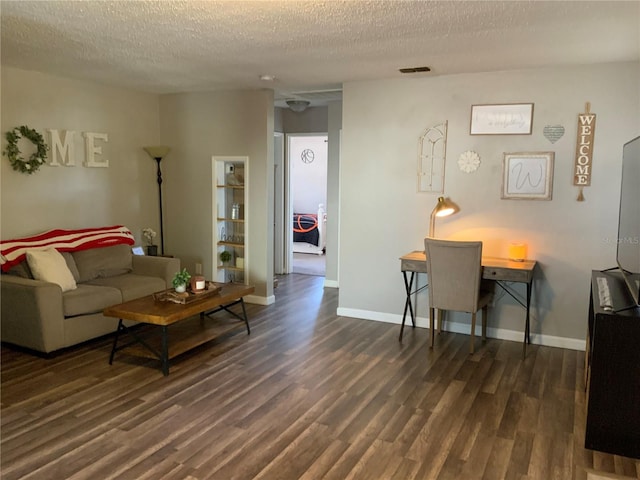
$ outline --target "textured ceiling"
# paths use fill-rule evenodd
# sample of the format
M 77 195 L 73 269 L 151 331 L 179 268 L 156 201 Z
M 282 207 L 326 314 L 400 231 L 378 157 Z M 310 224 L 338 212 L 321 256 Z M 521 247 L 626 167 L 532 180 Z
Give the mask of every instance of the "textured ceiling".
M 416 75 L 436 75 L 561 65 L 640 60 L 640 2 L 532 1 L 378 1 L 372 0 L 326 1 L 9 1 L 1 0 L 1 64 L 156 93 L 167 93 L 238 88 L 274 88 L 277 99 L 309 96 L 313 100 L 324 101 L 346 81 L 399 77 L 398 68 L 429 65 L 433 72 Z M 275 76 L 273 83 L 260 80 L 262 73 Z

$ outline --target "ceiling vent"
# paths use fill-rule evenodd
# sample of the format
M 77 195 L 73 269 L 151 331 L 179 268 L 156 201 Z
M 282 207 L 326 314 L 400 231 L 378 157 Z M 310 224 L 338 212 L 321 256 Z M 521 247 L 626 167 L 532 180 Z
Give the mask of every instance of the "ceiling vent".
M 430 72 L 431 70 L 429 67 L 425 66 L 421 67 L 399 68 L 400 73 L 406 74 L 411 73 L 415 73 Z

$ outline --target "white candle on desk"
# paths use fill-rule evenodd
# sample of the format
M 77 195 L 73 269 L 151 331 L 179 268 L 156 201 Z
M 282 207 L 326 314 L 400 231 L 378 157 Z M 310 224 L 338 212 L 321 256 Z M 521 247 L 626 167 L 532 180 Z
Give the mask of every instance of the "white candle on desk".
M 517 261 L 523 261 L 526 257 L 527 245 L 523 243 L 511 243 L 509 246 L 509 251 L 508 256 L 510 260 Z

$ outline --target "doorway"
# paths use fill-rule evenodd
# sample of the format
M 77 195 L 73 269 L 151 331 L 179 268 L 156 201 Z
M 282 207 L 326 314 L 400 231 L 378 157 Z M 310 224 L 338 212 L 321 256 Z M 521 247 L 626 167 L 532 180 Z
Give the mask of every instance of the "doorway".
M 326 133 L 308 133 L 303 134 L 287 134 L 285 196 L 286 211 L 285 216 L 285 267 L 288 263 L 287 273 L 297 273 L 324 276 L 326 269 L 326 216 L 327 194 L 328 138 Z

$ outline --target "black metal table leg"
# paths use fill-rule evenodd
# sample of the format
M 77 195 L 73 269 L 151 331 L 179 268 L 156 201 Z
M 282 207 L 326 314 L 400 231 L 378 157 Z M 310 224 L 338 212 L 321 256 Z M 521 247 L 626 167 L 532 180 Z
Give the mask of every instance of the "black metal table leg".
M 121 329 L 123 329 L 123 323 L 122 319 L 119 319 L 119 321 L 117 329 L 115 333 L 115 335 L 109 360 L 109 364 L 112 365 L 114 357 L 114 355 L 116 351 L 117 343 L 118 339 Z
M 406 319 L 407 310 L 409 310 L 412 324 L 415 329 L 415 321 L 413 309 L 411 299 L 411 291 L 414 279 L 415 272 L 411 272 L 410 280 L 407 280 L 407 272 L 403 271 L 403 276 L 406 294 L 405 304 L 404 306 L 403 315 L 399 339 L 401 342 Z
M 169 360 L 168 355 L 169 357 L 168 348 L 168 328 L 165 324 L 160 328 L 162 328 L 162 344 L 161 359 L 162 371 L 164 376 L 168 376 L 169 372 Z
M 531 284 L 530 282 L 526 284 L 527 295 L 526 304 L 526 317 L 524 337 L 523 346 L 523 358 L 527 357 L 526 356 L 526 347 L 529 342 L 530 345 L 530 311 L 531 289 Z
M 220 311 L 225 311 L 235 317 L 245 322 L 247 329 L 248 334 L 250 334 L 250 329 L 244 301 L 243 298 L 241 298 L 225 305 L 221 305 L 215 309 L 202 314 L 209 317 L 214 314 Z M 241 304 L 242 311 L 242 315 L 240 315 L 229 308 L 238 304 Z

